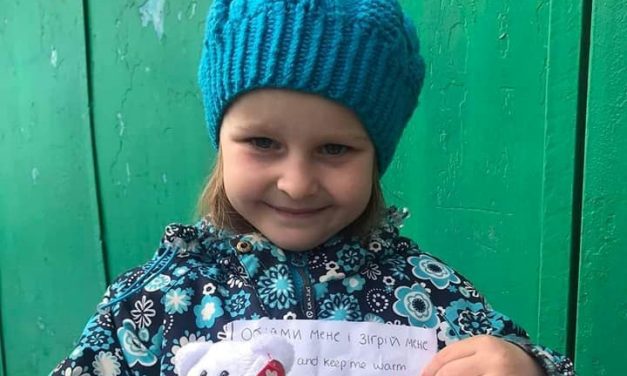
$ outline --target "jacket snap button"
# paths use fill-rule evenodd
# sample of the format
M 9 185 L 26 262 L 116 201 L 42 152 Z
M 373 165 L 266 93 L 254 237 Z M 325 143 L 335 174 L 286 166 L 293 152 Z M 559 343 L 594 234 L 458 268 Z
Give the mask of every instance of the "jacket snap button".
M 251 245 L 247 242 L 243 241 L 239 241 L 236 246 L 238 252 L 241 253 L 247 253 L 251 251 Z

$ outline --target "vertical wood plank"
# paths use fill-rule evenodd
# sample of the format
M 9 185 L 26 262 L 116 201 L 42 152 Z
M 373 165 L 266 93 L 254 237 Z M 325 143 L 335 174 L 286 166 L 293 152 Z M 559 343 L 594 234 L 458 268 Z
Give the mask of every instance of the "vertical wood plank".
M 4 374 L 4 352 L 2 347 L 2 343 L 0 341 L 0 376 L 4 376 L 5 372 Z M 1 332 L 0 335 L 1 337 Z
M 539 274 L 537 323 L 538 329 L 538 341 L 547 346 L 565 352 L 567 347 L 567 336 L 569 312 L 569 291 L 571 287 L 571 272 L 573 246 L 572 219 L 575 203 L 573 194 L 576 175 L 574 158 L 577 127 L 577 111 L 579 88 L 579 69 L 580 44 L 582 29 L 582 1 L 551 1 L 549 5 L 549 26 L 547 43 L 544 130 L 542 177 L 540 216 Z
M 0 19 L 0 70 L 2 77 L 0 88 L 0 233 L 0 304 L 6 375 L 14 376 L 47 374 L 59 360 L 68 354 L 104 290 L 104 279 L 89 121 L 83 15 L 81 1 L 28 1 L 2 0 Z
M 575 357 L 578 371 L 583 375 L 619 375 L 625 373 L 624 358 L 624 339 L 627 335 L 627 285 L 625 277 L 627 240 L 627 164 L 624 154 L 627 149 L 627 71 L 625 63 L 627 56 L 627 45 L 624 31 L 627 24 L 627 9 L 623 1 L 609 0 L 594 0 L 592 5 L 591 44 L 586 136 L 581 250 L 576 345 Z
M 89 38 L 92 54 L 91 59 L 93 78 L 93 114 L 98 160 L 99 181 L 101 185 L 103 222 L 109 269 L 111 278 L 129 268 L 144 262 L 152 256 L 166 225 L 171 222 L 190 222 L 193 218 L 193 210 L 203 182 L 208 173 L 213 154 L 206 131 L 199 90 L 196 82 L 197 66 L 201 50 L 205 15 L 210 2 L 201 1 L 169 2 L 115 0 L 109 1 L 89 1 L 88 11 L 90 23 Z
M 5 370 L 4 361 L 5 355 L 3 345 L 4 340 L 2 326 L 2 315 L 0 312 L 0 376 L 4 376 L 5 374 Z M 1 282 L 2 280 L 1 275 L 2 269 L 0 266 L 0 304 L 2 301 L 2 287 Z
M 2 319 L 2 311 L 1 307 L 3 290 L 2 285 L 2 268 L 0 264 L 0 376 L 4 376 L 6 374 L 5 367 L 5 360 L 4 362 L 5 355 L 3 342 L 4 342 Z M 0 27 L 0 36 L 3 31 Z M 1 67 L 1 60 L 0 65 Z M 1 242 L 0 245 L 1 247 Z
M 576 2 L 567 2 L 476 1 L 420 2 L 401 1 L 417 23 L 428 72 L 419 109 L 405 133 L 392 168 L 383 181 L 388 201 L 409 207 L 414 212 L 406 230 L 424 249 L 442 257 L 473 281 L 493 305 L 523 325 L 534 339 L 564 352 L 566 341 L 572 205 L 573 158 L 576 118 L 580 11 Z

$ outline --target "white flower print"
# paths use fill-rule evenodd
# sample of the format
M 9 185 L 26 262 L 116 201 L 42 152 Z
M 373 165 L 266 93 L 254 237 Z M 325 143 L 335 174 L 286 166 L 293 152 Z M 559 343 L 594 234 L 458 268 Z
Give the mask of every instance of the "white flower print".
M 229 275 L 229 279 L 227 281 L 228 286 L 232 288 L 242 288 L 246 283 L 247 274 L 243 267 L 239 266 L 236 273 L 232 273 Z
M 372 289 L 367 294 L 367 303 L 371 310 L 375 313 L 381 313 L 389 308 L 390 304 L 390 300 L 386 296 L 383 290 L 377 289 Z
M 345 277 L 345 273 L 337 271 L 341 268 L 340 267 L 335 261 L 330 261 L 325 264 L 325 270 L 327 270 L 327 273 L 319 278 L 319 282 L 325 283 L 332 280 L 337 280 L 342 279 Z
M 91 363 L 94 368 L 94 373 L 98 376 L 116 376 L 120 375 L 120 364 L 115 356 L 111 352 L 107 352 L 101 351 L 96 356 L 94 362 Z
M 295 320 L 297 317 L 295 313 L 290 311 L 284 315 L 283 318 L 285 320 Z
M 244 282 L 238 275 L 232 274 L 231 274 L 228 279 L 227 283 L 229 287 L 233 288 L 237 287 L 238 288 L 242 288 L 244 284 Z
M 439 323 L 437 334 L 438 339 L 446 344 L 447 346 L 459 340 L 455 331 L 446 320 Z
M 382 244 L 378 241 L 374 240 L 369 243 L 369 250 L 374 251 L 372 252 L 376 253 L 380 252 L 382 248 Z
M 395 279 L 391 276 L 387 276 L 383 277 L 383 283 L 388 286 L 393 286 L 395 283 Z
M 340 280 L 344 278 L 345 277 L 345 273 L 339 273 L 338 274 L 337 269 L 330 269 L 332 270 L 328 270 L 326 274 L 322 276 L 320 276 L 319 280 L 321 283 L 325 283 L 334 280 Z
M 373 280 L 377 280 L 380 275 L 382 274 L 379 268 L 379 264 L 371 263 L 360 273 L 363 274 L 369 279 Z
M 98 320 L 98 324 L 101 326 L 109 328 L 113 328 L 113 321 L 112 316 L 110 313 L 108 314 L 99 315 Z
M 152 322 L 152 318 L 157 314 L 154 308 L 154 302 L 143 295 L 141 300 L 136 301 L 134 305 L 135 309 L 131 310 L 131 314 L 135 322 L 139 328 L 144 328 L 150 326 Z
M 172 357 L 169 359 L 174 367 L 174 361 L 176 353 L 180 350 L 180 348 L 189 343 L 200 342 L 207 342 L 206 336 L 198 336 L 198 338 L 194 332 L 188 336 L 183 336 L 177 341 L 175 340 L 174 344 L 171 348 Z
M 211 295 L 215 293 L 216 289 L 215 285 L 212 283 L 208 283 L 204 285 L 203 290 L 203 295 Z
M 70 367 L 66 368 L 63 372 L 63 376 L 90 376 L 87 372 L 86 368 L 84 373 L 83 368 L 79 366 L 77 367 Z
M 309 264 L 309 266 L 313 269 L 317 269 L 325 266 L 328 261 L 327 260 L 327 256 L 324 254 L 316 254 L 310 259 Z

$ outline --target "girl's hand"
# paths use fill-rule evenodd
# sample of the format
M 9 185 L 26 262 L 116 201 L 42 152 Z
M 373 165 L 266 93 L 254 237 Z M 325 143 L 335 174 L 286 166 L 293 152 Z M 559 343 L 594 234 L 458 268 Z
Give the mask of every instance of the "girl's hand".
M 534 359 L 518 346 L 493 336 L 484 335 L 468 338 L 452 344 L 439 351 L 423 371 L 421 376 L 513 376 L 544 376 L 544 372 Z

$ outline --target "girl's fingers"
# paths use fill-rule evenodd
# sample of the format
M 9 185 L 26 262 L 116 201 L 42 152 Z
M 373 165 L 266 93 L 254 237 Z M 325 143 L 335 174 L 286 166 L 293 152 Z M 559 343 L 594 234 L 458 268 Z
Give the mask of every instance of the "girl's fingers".
M 473 356 L 476 352 L 472 345 L 472 341 L 462 340 L 446 347 L 438 352 L 423 371 L 421 376 L 436 376 L 439 370 L 449 363 Z
M 447 363 L 438 370 L 435 374 L 435 376 L 479 376 L 484 375 L 484 371 L 482 368 L 483 365 L 479 362 L 478 362 L 476 357 L 471 356 L 467 357 L 456 359 Z

